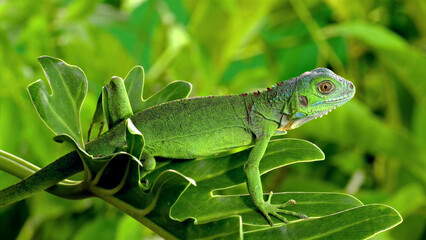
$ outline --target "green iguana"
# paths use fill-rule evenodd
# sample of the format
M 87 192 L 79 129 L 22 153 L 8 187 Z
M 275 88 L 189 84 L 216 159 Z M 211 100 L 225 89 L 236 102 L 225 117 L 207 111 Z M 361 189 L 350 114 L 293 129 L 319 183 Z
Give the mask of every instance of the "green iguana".
M 311 120 L 322 116 L 351 99 L 355 93 L 355 87 L 351 82 L 344 79 L 325 68 L 319 68 L 305 73 L 298 77 L 278 83 L 275 87 L 269 88 L 265 91 L 246 94 L 187 98 L 164 103 L 147 109 L 134 115 L 130 118 L 145 138 L 145 144 L 142 162 L 153 162 L 155 157 L 182 159 L 192 159 L 208 156 L 242 146 L 254 145 L 244 168 L 248 189 L 254 203 L 271 224 L 270 214 L 287 223 L 287 221 L 280 213 L 288 214 L 307 219 L 305 215 L 280 209 L 289 204 L 295 204 L 294 199 L 281 205 L 272 205 L 263 199 L 262 185 L 259 170 L 259 164 L 266 149 L 271 136 L 278 131 L 294 129 Z M 87 151 L 93 155 L 113 153 L 115 149 L 124 145 L 124 124 L 121 124 L 87 145 Z
M 178 159 L 194 159 L 215 154 L 239 147 L 254 145 L 244 168 L 248 190 L 255 205 L 272 226 L 271 215 L 287 223 L 286 218 L 279 214 L 286 214 L 307 219 L 306 215 L 282 209 L 287 205 L 296 203 L 293 199 L 281 205 L 274 205 L 270 203 L 272 193 L 266 202 L 264 198 L 259 170 L 259 165 L 272 135 L 279 131 L 286 134 L 286 130 L 294 129 L 311 120 L 322 116 L 351 99 L 355 93 L 355 88 L 353 84 L 325 68 L 318 68 L 286 81 L 281 82 L 266 91 L 223 96 L 195 97 L 171 101 L 154 106 L 134 114 L 130 118 L 138 130 L 144 135 L 145 144 L 141 159 L 147 173 L 155 167 L 155 157 L 160 157 Z M 107 132 L 86 145 L 86 151 L 93 156 L 103 156 L 114 153 L 118 149 L 125 147 L 125 121 L 122 121 Z M 51 168 L 58 169 L 69 167 L 69 175 L 82 169 L 76 167 L 79 157 L 74 151 L 53 162 Z M 52 185 L 57 183 L 52 179 Z

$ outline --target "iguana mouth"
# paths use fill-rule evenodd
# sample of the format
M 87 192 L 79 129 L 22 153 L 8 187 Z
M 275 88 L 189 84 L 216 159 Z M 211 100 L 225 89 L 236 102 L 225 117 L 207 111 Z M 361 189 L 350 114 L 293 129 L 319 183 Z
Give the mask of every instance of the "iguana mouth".
M 290 130 L 292 129 L 291 126 L 293 124 L 294 120 L 292 120 L 288 122 L 285 126 L 281 126 L 281 127 L 277 129 L 280 131 L 286 130 Z
M 326 115 L 333 110 L 337 108 L 338 107 L 334 107 L 334 108 L 324 111 L 318 113 L 311 116 L 311 117 L 315 117 L 312 119 L 317 119 L 318 117 L 320 118 L 325 115 Z

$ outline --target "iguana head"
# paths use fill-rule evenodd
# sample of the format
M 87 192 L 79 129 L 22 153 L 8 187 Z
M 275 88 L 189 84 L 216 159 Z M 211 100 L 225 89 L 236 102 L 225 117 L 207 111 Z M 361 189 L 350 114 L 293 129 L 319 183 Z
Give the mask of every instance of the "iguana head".
M 294 80 L 296 81 L 294 90 L 291 99 L 285 109 L 280 129 L 284 129 L 287 130 L 296 128 L 309 121 L 316 118 L 321 117 L 336 108 L 342 105 L 351 99 L 355 93 L 355 86 L 349 81 L 337 75 L 329 69 L 323 68 L 318 68 L 308 72 L 306 72 Z

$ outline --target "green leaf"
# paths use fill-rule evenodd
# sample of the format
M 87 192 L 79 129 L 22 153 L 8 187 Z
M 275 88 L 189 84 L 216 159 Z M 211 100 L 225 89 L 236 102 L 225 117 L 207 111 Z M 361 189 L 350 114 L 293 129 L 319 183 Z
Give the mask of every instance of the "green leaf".
M 213 220 L 220 219 L 234 215 L 243 213 L 247 211 L 247 203 L 250 208 L 256 209 L 252 204 L 249 198 L 239 197 L 224 198 L 221 196 L 214 195 L 214 191 L 245 183 L 245 177 L 243 167 L 247 160 L 250 149 L 231 155 L 215 158 L 184 162 L 177 164 L 165 165 L 157 170 L 171 168 L 193 179 L 197 182 L 197 186 L 189 186 L 187 190 L 181 195 L 171 209 L 170 216 L 174 219 L 181 221 L 189 218 L 193 218 L 199 223 L 207 222 Z M 280 139 L 282 140 L 271 141 L 263 158 L 260 165 L 260 172 L 263 174 L 277 168 L 296 163 L 323 160 L 324 156 L 321 150 L 313 144 L 303 140 L 291 139 Z M 257 214 L 257 221 L 266 224 L 265 220 L 261 214 Z M 148 175 L 148 177 L 155 177 L 155 173 Z
M 245 239 L 332 239 L 365 239 L 395 226 L 402 222 L 402 219 L 398 212 L 388 206 L 380 204 L 375 204 L 371 205 L 367 205 L 351 209 L 327 216 L 306 221 L 300 221 L 281 226 L 246 232 L 244 234 Z
M 179 222 L 169 218 L 170 207 L 184 190 L 195 183 L 193 180 L 172 169 L 165 170 L 159 169 L 155 170 L 157 176 L 153 181 L 151 189 L 147 192 L 142 191 L 139 185 L 139 173 L 136 165 L 132 162 L 127 180 L 123 188 L 126 191 L 120 191 L 112 196 L 99 196 L 113 205 L 122 210 L 166 239 L 241 239 L 242 233 L 241 217 L 235 216 L 225 219 L 204 224 L 196 224 L 192 221 Z
M 166 216 L 173 210 L 169 209 L 176 200 L 181 201 L 189 200 L 189 206 L 181 210 L 193 212 L 202 211 L 206 204 L 211 204 L 204 201 L 206 196 L 209 197 L 212 190 L 245 182 L 242 167 L 246 161 L 249 150 L 230 155 L 212 159 L 207 159 L 179 162 L 160 162 L 161 166 L 157 168 L 148 176 L 152 186 L 147 193 L 140 188 L 140 167 L 135 161 L 131 161 L 126 180 L 122 187 L 123 191 L 119 191 L 110 196 L 107 192 L 99 192 L 99 197 L 121 209 L 142 223 L 149 226 L 163 237 L 168 238 L 212 238 L 235 239 L 242 238 L 242 219 L 236 213 L 240 210 L 238 206 L 226 205 L 227 209 L 233 208 L 234 212 L 230 212 L 216 208 L 208 213 L 214 217 L 205 220 L 203 224 L 197 223 L 190 220 L 176 221 Z M 286 139 L 271 142 L 261 168 L 262 173 L 281 166 L 302 161 L 312 161 L 324 159 L 324 154 L 314 145 L 303 140 Z M 250 208 L 252 215 L 246 213 L 245 217 L 259 221 L 264 221 L 263 216 Z M 234 197 L 235 200 L 251 203 L 251 199 L 247 197 Z M 357 206 L 361 203 L 350 197 L 349 206 Z M 195 181 L 190 176 L 195 176 L 202 186 L 195 187 Z M 218 218 L 215 212 L 222 214 L 222 219 Z M 195 200 L 187 198 L 193 193 Z M 107 175 L 111 176 L 115 173 L 110 171 Z M 342 205 L 349 203 L 346 201 L 341 201 Z M 276 200 L 281 200 L 278 193 Z M 212 188 L 206 190 L 206 186 Z M 333 200 L 332 205 L 337 202 Z
M 80 120 L 80 111 L 87 92 L 87 82 L 84 73 L 79 67 L 70 65 L 59 59 L 47 56 L 43 56 L 38 59 L 44 71 L 49 83 L 49 89 L 53 93 L 49 94 L 45 84 L 41 79 L 27 86 L 32 101 L 40 117 L 47 126 L 57 135 L 62 134 L 66 134 L 72 137 L 80 146 L 84 148 L 84 142 L 81 129 Z
M 145 100 L 143 99 L 144 75 L 144 69 L 140 66 L 134 66 L 127 75 L 124 81 L 127 94 L 127 99 L 122 96 L 116 97 L 111 101 L 111 94 L 114 90 L 116 92 L 111 84 L 115 86 L 121 86 L 117 80 L 121 78 L 114 77 L 108 85 L 103 88 L 102 95 L 98 100 L 97 106 L 93 118 L 88 134 L 90 139 L 91 132 L 95 124 L 100 123 L 100 129 L 98 135 L 99 136 L 102 132 L 105 119 L 105 113 L 107 113 L 107 121 L 110 128 L 124 118 L 109 116 L 115 112 L 122 113 L 118 116 L 129 116 L 130 112 L 136 113 L 152 106 L 160 104 L 165 102 L 183 98 L 185 98 L 190 94 L 192 87 L 190 83 L 183 81 L 176 81 L 169 84 L 149 98 Z M 128 108 L 126 99 L 130 102 L 131 109 Z M 117 104 L 109 104 L 114 101 Z M 116 107 L 119 111 L 113 111 Z M 112 118 L 117 119 L 115 122 Z
M 185 218 L 194 218 L 199 223 L 204 223 L 223 218 L 227 216 L 241 215 L 243 224 L 262 226 L 268 227 L 269 225 L 265 218 L 259 213 L 253 204 L 251 198 L 248 194 L 240 195 L 218 195 L 214 194 L 209 200 L 195 192 L 191 192 L 195 198 L 197 195 L 201 201 L 206 201 L 201 206 L 197 207 L 197 211 L 190 211 L 188 205 L 183 205 L 181 199 L 173 206 L 171 214 L 175 217 L 180 217 L 176 220 L 181 220 Z M 300 192 L 298 193 L 290 192 L 288 193 L 274 193 L 272 199 L 272 203 L 277 204 L 284 203 L 291 199 L 297 200 L 298 205 L 292 205 L 285 208 L 287 210 L 298 212 L 308 215 L 309 218 L 322 216 L 331 214 L 351 208 L 363 205 L 359 200 L 349 195 L 337 193 L 324 193 Z M 299 219 L 292 216 L 285 216 L 290 221 Z M 280 220 L 274 219 L 275 224 L 281 224 Z M 194 208 L 200 204 L 192 202 Z M 197 187 L 205 187 L 198 184 Z M 182 194 L 190 194 L 188 191 Z
M 58 141 L 67 141 L 74 145 L 83 160 L 85 167 L 85 186 L 90 186 L 87 190 L 92 192 L 96 196 L 110 203 L 133 217 L 142 223 L 150 227 L 163 237 L 174 239 L 215 237 L 216 236 L 225 239 L 234 239 L 241 238 L 242 234 L 241 221 L 241 217 L 233 217 L 218 221 L 214 221 L 201 225 L 194 225 L 194 223 L 187 221 L 183 223 L 173 220 L 168 217 L 170 210 L 171 203 L 175 202 L 177 197 L 190 185 L 195 185 L 195 181 L 172 169 L 161 170 L 155 170 L 157 173 L 156 178 L 152 181 L 152 187 L 147 191 L 142 190 L 140 183 L 141 164 L 133 156 L 123 152 L 118 152 L 108 156 L 96 158 L 88 154 L 83 150 L 69 137 L 65 135 L 61 135 L 54 138 Z M 128 144 L 133 145 L 132 142 L 137 145 L 140 140 L 138 130 L 132 128 L 128 121 L 127 126 L 127 132 L 133 132 L 127 135 Z M 129 150 L 134 148 L 130 146 Z
M 101 188 L 104 188 L 105 185 L 114 186 L 108 188 L 111 190 L 117 191 L 121 189 L 123 179 L 125 179 L 128 166 L 128 162 L 134 162 L 138 166 L 143 166 L 139 159 L 126 152 L 120 151 L 115 152 L 111 154 L 104 156 L 93 156 L 88 153 L 77 144 L 70 136 L 66 135 L 59 135 L 54 137 L 54 140 L 60 142 L 67 142 L 71 144 L 77 152 L 83 162 L 85 174 L 84 177 L 84 181 L 93 185 L 94 186 L 102 185 Z M 113 176 L 108 176 L 107 172 L 114 172 Z
M 292 198 L 298 201 L 298 206 L 288 206 L 288 210 L 306 213 L 311 219 L 307 221 L 303 220 L 294 221 L 287 225 L 276 222 L 278 227 L 270 228 L 266 221 L 253 204 L 249 195 L 218 195 L 214 190 L 226 188 L 244 182 L 243 167 L 250 149 L 227 156 L 183 162 L 165 163 L 148 176 L 156 179 L 157 173 L 172 168 L 195 180 L 197 185 L 188 185 L 179 196 L 170 210 L 170 217 L 184 223 L 194 218 L 196 224 L 208 225 L 213 221 L 224 221 L 233 216 L 241 216 L 242 221 L 239 225 L 244 224 L 244 239 L 263 239 L 286 238 L 281 234 L 297 232 L 302 234 L 292 235 L 294 239 L 305 238 L 303 234 L 315 237 L 330 234 L 331 238 L 340 239 L 336 236 L 350 235 L 353 230 L 352 224 L 356 224 L 356 229 L 361 228 L 362 232 L 354 235 L 357 239 L 370 236 L 398 224 L 402 220 L 395 210 L 383 205 L 379 205 L 362 209 L 370 214 L 365 214 L 356 209 L 364 207 L 360 201 L 350 195 L 334 193 L 276 193 L 272 198 L 272 203 L 282 203 Z M 299 162 L 322 160 L 324 155 L 316 146 L 306 141 L 293 139 L 281 139 L 270 143 L 261 165 L 261 173 L 267 172 L 275 168 Z M 220 229 L 221 234 L 231 233 L 235 230 Z M 352 212 L 346 216 L 349 208 Z M 332 218 L 337 214 L 341 214 L 336 218 Z M 175 227 L 180 225 L 174 222 Z M 286 228 L 292 229 L 286 232 Z M 333 228 L 337 232 L 332 232 Z
M 312 192 L 286 192 L 284 193 L 274 193 L 272 199 L 272 204 L 278 204 L 283 203 L 291 199 L 297 200 L 297 205 L 291 205 L 284 208 L 287 210 L 298 212 L 305 214 L 311 219 L 316 217 L 320 217 L 363 205 L 361 201 L 350 195 L 338 193 L 332 193 L 324 192 L 326 193 Z M 264 218 L 259 218 L 259 213 L 256 208 L 252 205 L 250 195 L 244 196 L 222 196 L 225 198 L 220 200 L 226 208 L 227 207 L 226 198 L 233 198 L 238 197 L 243 199 L 238 201 L 234 200 L 235 203 L 241 202 L 245 202 L 247 206 L 240 206 L 243 210 L 241 215 L 243 219 L 243 224 L 270 226 Z M 300 219 L 295 217 L 286 215 L 286 218 L 291 221 Z M 274 219 L 275 224 L 283 224 L 278 220 Z
M 157 92 L 152 96 L 144 101 L 143 97 L 144 79 L 144 69 L 140 66 L 136 66 L 129 72 L 125 79 L 126 88 L 133 112 L 136 113 L 152 106 L 160 104 L 165 102 L 183 98 L 185 98 L 190 94 L 192 87 L 190 83 L 183 81 L 176 81 L 169 84 Z

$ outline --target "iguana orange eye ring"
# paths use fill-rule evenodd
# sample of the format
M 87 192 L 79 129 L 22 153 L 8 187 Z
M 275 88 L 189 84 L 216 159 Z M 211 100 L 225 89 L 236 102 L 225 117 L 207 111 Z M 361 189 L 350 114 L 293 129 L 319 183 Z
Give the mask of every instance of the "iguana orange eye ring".
M 334 86 L 332 82 L 328 81 L 324 81 L 322 82 L 318 85 L 318 89 L 321 93 L 325 94 L 329 94 L 330 92 L 334 90 Z

